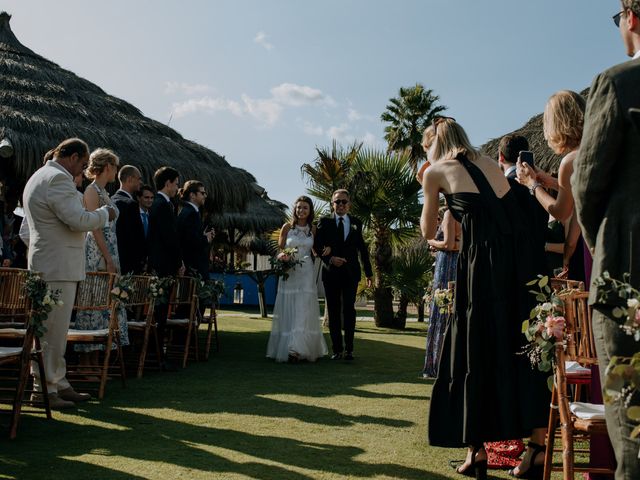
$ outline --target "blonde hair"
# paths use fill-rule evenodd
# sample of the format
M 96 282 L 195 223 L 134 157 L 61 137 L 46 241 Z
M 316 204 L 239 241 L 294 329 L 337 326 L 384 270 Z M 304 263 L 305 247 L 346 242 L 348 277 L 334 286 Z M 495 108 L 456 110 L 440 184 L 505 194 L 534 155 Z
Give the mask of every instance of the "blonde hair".
M 85 172 L 85 175 L 88 179 L 93 180 L 104 171 L 107 165 L 113 165 L 117 167 L 119 164 L 119 157 L 112 151 L 105 148 L 98 148 L 90 154 L 88 166 Z
M 563 90 L 556 93 L 550 97 L 546 104 L 543 116 L 543 127 L 544 137 L 551 148 L 557 153 L 563 153 L 574 150 L 579 147 L 582 137 L 586 104 L 585 100 L 582 96 L 575 92 L 567 90 Z
M 479 153 L 471 144 L 465 131 L 453 118 L 447 117 L 440 117 L 433 121 L 432 125 L 434 129 L 433 154 L 435 160 L 447 157 L 454 158 L 461 153 L 465 155 L 469 160 L 474 161 L 479 157 Z
M 435 128 L 432 123 L 423 132 L 421 145 L 426 149 L 430 148 L 433 143 L 435 136 Z

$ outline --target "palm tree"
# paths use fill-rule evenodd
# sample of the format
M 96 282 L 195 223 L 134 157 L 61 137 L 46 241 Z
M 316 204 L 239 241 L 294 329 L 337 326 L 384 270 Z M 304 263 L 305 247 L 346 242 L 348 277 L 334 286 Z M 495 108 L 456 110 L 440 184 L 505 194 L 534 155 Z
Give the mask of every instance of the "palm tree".
M 349 184 L 351 195 L 353 213 L 361 219 L 373 238 L 373 264 L 375 276 L 374 298 L 375 304 L 375 318 L 377 326 L 394 327 L 393 292 L 386 280 L 393 272 L 393 244 L 405 245 L 417 236 L 415 225 L 418 225 L 421 208 L 417 198 L 420 188 L 409 165 L 410 157 L 409 152 L 392 153 L 371 149 L 360 149 L 351 167 L 352 174 Z
M 422 84 L 417 83 L 414 87 L 401 87 L 398 96 L 390 99 L 385 111 L 381 115 L 381 121 L 388 123 L 384 130 L 389 152 L 403 152 L 407 150 L 410 152 L 410 166 L 416 173 L 418 161 L 425 156 L 421 145 L 422 135 L 424 130 L 440 112 L 444 111 L 447 107 L 438 104 L 439 96 L 435 95 L 431 89 L 425 89 Z

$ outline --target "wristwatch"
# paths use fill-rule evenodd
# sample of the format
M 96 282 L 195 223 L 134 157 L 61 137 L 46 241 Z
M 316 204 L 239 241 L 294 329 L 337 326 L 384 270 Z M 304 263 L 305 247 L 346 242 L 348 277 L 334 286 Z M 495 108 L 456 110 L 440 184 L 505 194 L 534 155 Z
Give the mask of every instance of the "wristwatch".
M 529 191 L 530 195 L 535 196 L 535 190 L 539 187 L 541 187 L 541 185 L 539 182 L 535 182 L 529 189 Z

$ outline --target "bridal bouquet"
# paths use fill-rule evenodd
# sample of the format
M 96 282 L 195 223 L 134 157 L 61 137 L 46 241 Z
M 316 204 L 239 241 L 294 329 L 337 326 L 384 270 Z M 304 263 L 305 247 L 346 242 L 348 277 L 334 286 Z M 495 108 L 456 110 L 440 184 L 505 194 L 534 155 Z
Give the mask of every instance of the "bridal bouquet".
M 61 306 L 63 303 L 60 299 L 61 290 L 52 291 L 46 282 L 36 274 L 32 272 L 27 272 L 27 277 L 25 283 L 25 292 L 31 303 L 31 314 L 30 323 L 34 328 L 34 334 L 38 337 L 42 337 L 47 330 L 43 323 L 48 317 L 54 306 Z
M 271 267 L 276 276 L 282 276 L 283 280 L 287 280 L 289 276 L 289 271 L 294 269 L 296 265 L 302 264 L 302 262 L 297 259 L 298 249 L 296 248 L 285 248 L 275 256 L 270 258 Z
M 558 293 L 553 291 L 548 284 L 549 277 L 539 275 L 537 279 L 528 282 L 527 286 L 537 286 L 538 291 L 530 290 L 539 303 L 531 310 L 529 319 L 522 322 L 522 332 L 526 337 L 529 343 L 523 348 L 523 354 L 527 355 L 532 366 L 543 372 L 552 372 L 555 365 L 555 343 L 564 341 L 565 318 L 562 316 L 564 305 Z M 551 390 L 553 383 L 553 375 L 548 378 L 548 385 Z

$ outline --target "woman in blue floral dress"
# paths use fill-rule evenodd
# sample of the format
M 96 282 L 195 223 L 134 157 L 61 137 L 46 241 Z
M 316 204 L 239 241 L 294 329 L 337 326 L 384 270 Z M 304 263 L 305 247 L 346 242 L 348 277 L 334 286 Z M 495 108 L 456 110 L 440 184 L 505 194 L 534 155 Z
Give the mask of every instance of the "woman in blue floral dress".
M 119 163 L 118 157 L 110 150 L 100 148 L 91 153 L 88 166 L 85 172 L 86 177 L 94 181 L 86 188 L 83 199 L 87 210 L 92 211 L 104 205 L 108 205 L 117 210 L 105 189 L 108 183 L 115 181 Z M 86 271 L 107 271 L 111 273 L 119 273 L 120 269 L 115 224 L 115 220 L 106 224 L 103 228 L 92 231 L 87 234 L 85 246 L 85 253 Z M 75 321 L 75 328 L 81 330 L 91 330 L 104 329 L 108 327 L 110 313 L 109 309 L 100 311 L 86 311 L 78 312 Z M 102 345 L 82 344 L 75 347 L 76 351 L 80 352 L 80 365 L 85 366 L 98 366 L 98 351 L 103 349 Z M 125 308 L 121 306 L 118 312 L 118 317 L 121 345 L 128 345 L 128 338 L 127 317 Z

